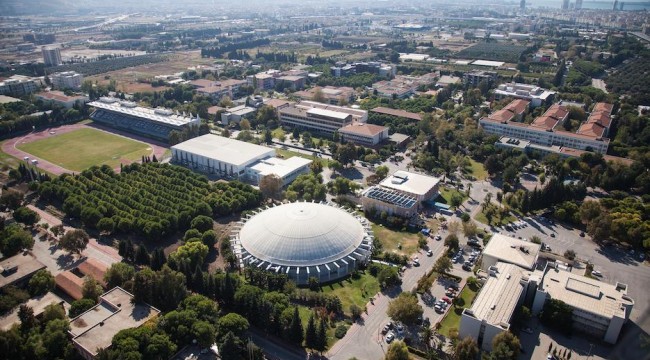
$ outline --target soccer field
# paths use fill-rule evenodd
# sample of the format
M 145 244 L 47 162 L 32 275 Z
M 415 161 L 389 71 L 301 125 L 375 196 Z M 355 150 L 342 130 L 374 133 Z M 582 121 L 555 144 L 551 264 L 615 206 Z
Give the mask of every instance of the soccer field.
M 21 150 L 69 170 L 76 171 L 81 171 L 94 165 L 100 166 L 105 164 L 113 168 L 119 166 L 120 162 L 130 163 L 139 160 L 144 155 L 150 155 L 152 151 L 151 145 L 91 128 L 83 128 L 69 132 L 52 136 L 45 139 L 30 142 L 16 146 Z

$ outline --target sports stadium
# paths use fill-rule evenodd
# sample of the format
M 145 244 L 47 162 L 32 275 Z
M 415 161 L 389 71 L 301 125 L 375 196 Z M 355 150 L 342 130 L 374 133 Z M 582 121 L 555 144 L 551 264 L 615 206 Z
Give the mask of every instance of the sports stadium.
M 238 228 L 231 234 L 231 243 L 242 267 L 250 266 L 280 274 L 285 274 L 298 285 L 307 285 L 311 277 L 317 278 L 321 284 L 338 280 L 350 274 L 360 265 L 368 263 L 371 256 L 374 236 L 366 219 L 350 212 L 333 203 L 294 202 L 268 208 L 247 216 L 238 223 Z
M 89 117 L 96 122 L 129 132 L 159 140 L 168 141 L 170 132 L 174 130 L 181 131 L 186 128 L 200 125 L 200 119 L 198 115 L 195 117 L 167 109 L 157 108 L 155 109 L 142 107 L 133 102 L 126 101 L 110 97 L 103 97 L 98 100 L 86 104 L 95 108 L 94 112 Z

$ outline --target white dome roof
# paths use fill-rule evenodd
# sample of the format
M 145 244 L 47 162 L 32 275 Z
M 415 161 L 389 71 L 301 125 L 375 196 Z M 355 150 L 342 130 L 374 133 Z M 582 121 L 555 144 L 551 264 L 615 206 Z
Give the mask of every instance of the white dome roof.
M 316 203 L 297 202 L 282 205 L 267 209 L 252 217 L 244 224 L 239 233 L 239 239 L 244 250 L 258 259 L 280 266 L 311 266 L 329 263 L 344 258 L 352 253 L 361 245 L 366 233 L 364 227 L 359 220 L 342 209 L 324 204 Z

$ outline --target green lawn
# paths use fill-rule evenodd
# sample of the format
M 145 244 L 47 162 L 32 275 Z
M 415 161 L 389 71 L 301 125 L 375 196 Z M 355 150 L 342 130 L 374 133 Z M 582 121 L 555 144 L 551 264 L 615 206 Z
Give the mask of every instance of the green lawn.
M 474 218 L 475 220 L 487 225 L 502 225 L 513 222 L 517 220 L 513 215 L 509 215 L 504 218 L 500 218 L 498 214 L 493 216 L 492 220 L 492 224 L 489 224 L 484 212 L 481 210 Z
M 465 191 L 459 191 L 454 188 L 442 187 L 440 189 L 440 194 L 442 198 L 443 199 L 438 199 L 439 202 L 443 202 L 443 203 L 451 205 L 451 199 L 454 194 L 458 194 L 462 197 L 462 201 L 461 203 L 465 201 L 468 198 Z
M 479 288 L 472 288 L 471 289 L 469 285 L 464 287 L 460 294 L 460 306 L 452 305 L 448 312 L 446 316 L 441 323 L 441 328 L 437 331 L 447 337 L 449 336 L 449 330 L 453 328 L 459 329 L 460 323 L 460 319 L 464 308 L 469 308 L 477 294 Z
M 485 169 L 482 163 L 480 163 L 472 159 L 470 159 L 470 167 L 466 168 L 468 170 L 467 172 L 477 180 L 484 180 L 488 177 L 488 173 Z
M 285 149 L 276 149 L 276 154 L 281 156 L 286 159 L 296 156 L 311 160 L 313 160 L 316 158 L 312 155 L 309 155 Z M 324 167 L 327 167 L 329 164 L 329 159 L 319 158 Z
M 139 160 L 144 155 L 151 155 L 152 148 L 147 144 L 91 128 L 84 128 L 78 130 L 54 136 L 41 140 L 19 145 L 19 149 L 67 169 L 75 171 L 81 171 L 94 165 L 107 165 L 113 168 L 118 166 L 122 162 L 128 163 Z
M 376 278 L 367 273 L 359 272 L 359 276 L 355 278 L 351 277 L 333 284 L 322 286 L 323 292 L 334 295 L 340 299 L 345 313 L 350 317 L 350 305 L 354 304 L 363 309 L 371 297 L 375 296 L 379 292 L 380 288 L 379 284 Z
M 389 252 L 393 252 L 406 255 L 410 255 L 418 250 L 419 233 L 409 232 L 402 232 L 393 230 L 373 223 L 372 228 L 375 236 L 381 243 L 384 251 Z M 401 244 L 401 249 L 398 248 L 398 244 Z

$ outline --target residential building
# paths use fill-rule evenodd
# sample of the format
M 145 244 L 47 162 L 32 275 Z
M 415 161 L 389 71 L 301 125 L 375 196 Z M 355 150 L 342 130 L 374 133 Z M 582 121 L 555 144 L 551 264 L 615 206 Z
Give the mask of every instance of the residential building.
M 375 146 L 389 138 L 389 128 L 384 126 L 371 124 L 359 123 L 353 123 L 339 129 L 338 132 L 343 140 L 357 144 L 367 146 Z
M 225 96 L 229 96 L 231 98 L 235 98 L 239 92 L 241 86 L 246 85 L 247 81 L 245 80 L 229 79 L 218 81 L 214 81 L 203 79 L 200 79 L 189 82 L 196 89 L 197 93 L 210 97 L 214 100 L 218 100 Z
M 39 261 L 32 255 L 28 253 L 21 253 L 19 254 L 0 261 L 0 289 L 9 285 L 20 286 L 26 284 L 35 272 L 45 268 L 45 265 Z
M 62 64 L 62 60 L 59 48 L 47 47 L 42 47 L 41 49 L 45 66 L 51 67 L 60 65 Z
M 489 268 L 489 276 L 469 308 L 464 309 L 460 321 L 459 338 L 471 337 L 477 340 L 478 347 L 485 351 L 491 351 L 494 337 L 503 332 L 509 330 L 513 316 L 517 307 L 523 303 L 525 291 L 527 284 L 527 277 L 525 271 L 516 265 L 499 262 Z
M 463 79 L 465 83 L 470 85 L 473 87 L 477 87 L 479 83 L 485 80 L 491 85 L 498 77 L 498 73 L 491 71 L 471 71 L 463 75 Z
M 575 274 L 564 270 L 557 265 L 546 267 L 542 281 L 538 285 L 531 310 L 533 315 L 537 315 L 542 311 L 546 301 L 552 299 L 559 300 L 570 306 L 573 310 L 572 315 L 573 328 L 577 330 L 599 338 L 608 343 L 616 344 L 623 325 L 628 321 L 635 301 L 627 295 L 627 285 L 618 282 L 614 285 L 608 284 L 598 280 Z
M 115 288 L 101 295 L 98 304 L 70 321 L 70 333 L 74 346 L 85 360 L 95 360 L 100 349 L 107 349 L 111 347 L 113 337 L 122 330 L 139 327 L 160 314 L 159 310 L 145 303 L 135 302 L 132 294 L 119 287 Z
M 513 264 L 523 269 L 532 270 L 535 268 L 539 255 L 541 249 L 541 245 L 497 233 L 495 233 L 485 247 L 481 259 L 481 269 L 487 271 L 490 267 L 495 265 L 499 262 Z
M 321 87 L 317 86 L 307 90 L 295 92 L 293 95 L 303 100 L 318 101 L 314 98 L 319 94 L 322 98 L 321 102 L 335 105 L 351 103 L 355 101 L 355 90 L 350 87 L 339 87 L 329 86 Z
M 575 10 L 580 10 L 582 9 L 583 1 L 584 0 L 576 0 L 575 3 Z
M 526 0 L 520 0 L 520 10 L 525 10 L 526 6 Z
M 52 103 L 70 109 L 76 105 L 81 106 L 90 101 L 86 95 L 73 95 L 69 96 L 61 91 L 54 90 L 56 91 L 50 91 L 38 93 L 35 96 L 36 98 L 46 102 Z
M 171 132 L 175 130 L 180 131 L 189 127 L 198 127 L 201 121 L 199 117 L 162 108 L 147 108 L 139 106 L 135 103 L 114 98 L 108 97 L 103 97 L 98 100 L 86 104 L 96 109 L 91 113 L 90 118 L 102 124 L 130 132 L 165 141 L 167 141 Z
M 570 0 L 563 0 L 562 3 L 562 10 L 568 10 L 569 8 Z
M 66 72 L 56 73 L 49 75 L 50 81 L 54 89 L 71 89 L 75 90 L 80 89 L 81 85 L 83 82 L 83 75 L 72 71 L 68 71 Z
M 531 102 L 530 105 L 532 108 L 551 103 L 556 93 L 557 92 L 537 87 L 539 86 L 517 83 L 508 83 L 499 85 L 494 94 L 496 99 L 500 99 L 510 97 L 527 100 Z
M 0 83 L 0 95 L 18 96 L 22 96 L 30 94 L 40 89 L 43 84 L 42 78 L 36 78 L 20 75 L 14 75 L 9 78 L 1 82 Z
M 247 181 L 257 184 L 264 175 L 275 174 L 283 180 L 283 185 L 287 185 L 300 174 L 308 171 L 311 160 L 290 158 L 286 159 L 275 158 L 275 149 L 211 134 L 206 134 L 172 146 L 172 162 L 183 165 L 200 172 Z

